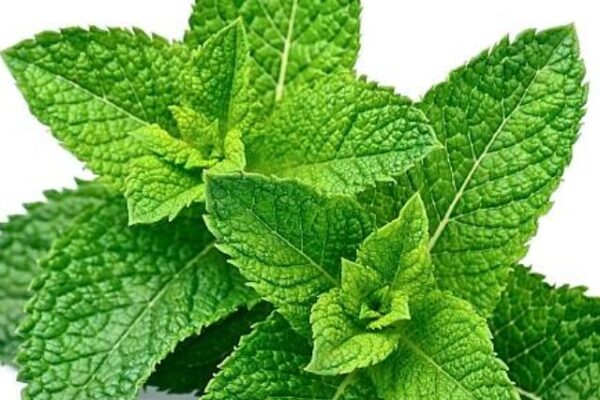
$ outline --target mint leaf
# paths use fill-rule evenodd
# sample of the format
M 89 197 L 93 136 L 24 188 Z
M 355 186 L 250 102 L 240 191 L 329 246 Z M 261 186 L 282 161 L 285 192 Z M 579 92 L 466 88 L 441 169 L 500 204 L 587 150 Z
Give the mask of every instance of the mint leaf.
M 269 319 L 257 325 L 251 334 L 243 338 L 237 351 L 223 363 L 221 372 L 210 382 L 206 394 L 201 400 L 228 400 L 232 399 L 259 400 L 269 399 L 276 400 L 298 400 L 313 399 L 354 400 L 377 399 L 374 389 L 368 380 L 360 374 L 355 373 L 346 377 L 324 377 L 308 373 L 302 369 L 310 361 L 311 348 L 305 338 L 297 334 L 279 314 L 273 314 Z
M 195 46 L 206 43 L 212 35 L 239 18 L 246 24 L 251 58 L 250 72 L 251 80 L 263 102 L 269 109 L 287 93 L 295 88 L 314 82 L 315 78 L 339 69 L 352 69 L 356 60 L 359 46 L 359 25 L 360 5 L 358 0 L 345 0 L 330 2 L 309 2 L 297 0 L 286 2 L 266 2 L 259 0 L 197 0 L 190 21 L 190 29 L 186 35 L 186 43 Z
M 432 123 L 438 139 L 444 146 L 444 150 L 433 153 L 400 182 L 401 189 L 412 187 L 420 192 L 428 211 L 431 236 L 430 248 L 439 287 L 471 302 L 484 316 L 492 312 L 506 284 L 512 265 L 520 260 L 526 252 L 528 242 L 537 229 L 537 219 L 548 211 L 550 195 L 560 182 L 561 176 L 572 155 L 572 146 L 576 140 L 586 98 L 586 89 L 582 84 L 584 73 L 574 28 L 569 26 L 541 32 L 527 31 L 518 36 L 512 43 L 505 39 L 451 74 L 448 80 L 432 88 L 419 105 Z
M 185 207 L 203 198 L 202 170 L 215 165 L 225 157 L 224 141 L 230 130 L 250 128 L 257 106 L 248 84 L 247 47 L 242 23 L 236 23 L 223 29 L 200 50 L 192 50 L 181 44 L 171 44 L 157 37 L 149 37 L 139 31 L 130 32 L 113 29 L 107 31 L 74 29 L 42 34 L 3 53 L 4 58 L 35 115 L 51 128 L 57 138 L 103 180 L 125 193 L 129 204 L 131 223 L 152 223 L 164 218 L 172 219 Z M 234 160 L 227 160 L 218 170 L 242 169 L 238 145 Z M 220 129 L 215 134 L 213 123 Z
M 223 172 L 243 169 L 245 165 L 245 151 L 242 141 L 240 128 L 251 122 L 254 105 L 248 83 L 247 61 L 248 53 L 243 25 L 239 22 L 228 26 L 211 38 L 193 59 L 194 67 L 184 74 L 182 100 L 187 106 L 170 108 L 176 120 L 181 122 L 184 140 L 176 139 L 156 125 L 142 128 L 132 133 L 153 156 L 140 158 L 132 162 L 126 182 L 126 191 L 131 223 L 153 223 L 167 216 L 171 220 L 192 203 L 204 200 L 205 190 L 200 170 L 193 168 L 209 168 L 214 166 L 216 171 Z
M 243 171 L 246 165 L 246 159 L 245 146 L 242 139 L 242 133 L 237 129 L 233 129 L 226 134 L 223 145 L 223 160 L 219 162 L 211 168 L 211 173 L 221 173 L 237 171 Z
M 0 224 L 0 362 L 11 363 L 16 354 L 16 350 L 21 340 L 15 332 L 18 324 L 24 314 L 23 308 L 30 296 L 29 287 L 32 279 L 39 273 L 38 260 L 49 250 L 52 243 L 69 225 L 75 217 L 84 211 L 105 203 L 110 196 L 106 189 L 99 184 L 80 182 L 76 190 L 51 191 L 45 192 L 46 202 L 26 205 L 27 214 L 10 217 L 7 223 Z
M 315 373 L 330 375 L 350 373 L 357 369 L 372 366 L 384 360 L 397 348 L 399 337 L 397 326 L 400 322 L 410 319 L 409 300 L 417 299 L 434 289 L 432 268 L 427 249 L 429 240 L 427 218 L 423 203 L 417 194 L 408 202 L 397 219 L 369 236 L 359 248 L 358 260 L 362 265 L 343 260 L 342 267 L 341 289 L 336 288 L 321 296 L 313 308 L 311 316 L 314 344 L 313 356 L 308 370 Z
M 34 115 L 43 123 L 49 126 L 56 137 L 105 182 L 112 184 L 118 189 L 123 190 L 129 162 L 147 154 L 131 134 L 143 126 L 157 124 L 177 137 L 177 127 L 167 107 L 180 103 L 181 91 L 179 79 L 184 66 L 191 57 L 191 51 L 181 44 L 172 44 L 156 36 L 150 37 L 138 30 L 130 31 L 117 29 L 101 30 L 93 27 L 88 31 L 77 28 L 43 33 L 2 53 L 3 58 L 16 80 Z
M 201 170 L 184 170 L 173 164 L 152 156 L 140 157 L 129 165 L 130 173 L 126 180 L 126 186 L 125 195 L 128 201 L 129 219 L 130 224 L 147 224 L 156 222 L 166 217 L 171 221 L 185 208 L 196 202 L 204 200 L 205 187 L 202 181 Z
M 235 128 L 244 129 L 242 123 L 248 118 L 252 118 L 252 112 L 256 106 L 249 86 L 248 45 L 242 21 L 237 21 L 217 33 L 207 41 L 194 61 L 194 67 L 191 73 L 184 75 L 184 102 L 207 118 L 208 121 L 217 121 L 222 138 L 226 133 Z
M 146 148 L 148 152 L 158 158 L 187 170 L 197 168 L 210 168 L 216 162 L 209 160 L 211 154 L 206 154 L 192 145 L 183 140 L 180 140 L 172 136 L 157 125 L 144 126 L 131 134 L 139 140 L 140 145 Z
M 378 230 L 369 236 L 360 247 L 358 255 L 358 262 L 369 266 L 379 272 L 382 276 L 383 281 L 389 283 L 393 289 L 401 290 L 410 297 L 421 295 L 434 288 L 433 269 L 427 247 L 429 242 L 428 221 L 424 204 L 420 196 L 414 195 L 405 205 L 400 212 L 398 218 Z
M 310 372 L 322 375 L 338 375 L 347 374 L 361 368 L 365 368 L 380 362 L 389 356 L 397 348 L 398 338 L 394 331 L 378 332 L 383 326 L 368 327 L 359 317 L 362 297 L 356 297 L 336 287 L 320 297 L 312 310 L 311 317 L 314 345 L 312 359 L 306 370 Z M 408 311 L 407 300 L 405 296 L 405 302 L 401 310 L 395 309 L 387 314 L 388 318 L 393 312 L 400 320 L 410 318 Z
M 202 328 L 220 320 L 255 298 L 253 292 L 245 288 L 237 270 L 228 267 L 223 256 L 214 249 L 212 239 L 198 218 L 183 216 L 173 223 L 139 228 L 128 228 L 124 204 L 118 201 L 110 205 L 91 210 L 78 218 L 62 237 L 55 242 L 49 256 L 43 263 L 43 273 L 33 284 L 35 295 L 27 307 L 27 317 L 20 328 L 26 338 L 17 360 L 22 367 L 19 378 L 28 383 L 23 399 L 105 398 L 133 399 L 158 362 L 168 354 L 179 341 L 196 333 Z
M 314 186 L 325 192 L 355 194 L 379 180 L 389 179 L 404 172 L 416 162 L 438 147 L 435 137 L 424 114 L 412 105 L 408 99 L 395 95 L 391 90 L 377 87 L 374 83 L 345 74 L 340 74 L 325 78 L 290 97 L 277 108 L 270 119 L 258 127 L 247 139 L 249 169 L 258 172 L 296 178 Z
M 409 304 L 409 297 L 404 291 L 390 289 L 389 287 L 385 287 L 374 293 L 374 297 L 377 301 L 376 305 L 381 305 L 383 309 L 378 309 L 369 305 L 363 305 L 361 315 L 361 319 L 373 320 L 367 324 L 367 328 L 373 330 L 381 330 L 395 325 L 404 320 L 410 319 Z
M 368 370 L 380 397 L 391 400 L 402 398 L 407 400 L 436 399 L 482 399 L 515 399 L 519 398 L 507 376 L 505 365 L 495 358 L 490 332 L 485 320 L 466 302 L 444 293 L 434 291 L 421 300 L 411 303 L 411 320 L 398 327 L 398 349 L 390 357 Z
M 206 219 L 207 225 L 218 241 L 218 248 L 233 258 L 232 262 L 264 299 L 274 304 L 299 332 L 308 337 L 310 333 L 309 320 L 310 308 L 318 296 L 339 283 L 341 258 L 354 258 L 357 247 L 372 228 L 371 220 L 362 210 L 359 204 L 349 198 L 323 196 L 308 187 L 293 181 L 284 181 L 253 174 L 231 173 L 233 174 L 207 175 L 206 207 L 209 214 Z
M 491 320 L 491 325 L 496 349 L 502 359 L 506 361 L 510 369 L 509 376 L 515 381 L 522 399 L 543 400 L 586 400 L 597 399 L 600 395 L 600 299 L 585 297 L 585 288 L 553 287 L 544 282 L 542 277 L 521 266 L 517 266 L 506 290 Z
M 183 394 L 188 393 L 202 394 L 206 386 L 218 370 L 218 365 L 222 363 L 227 356 L 232 353 L 242 337 L 250 333 L 254 324 L 265 320 L 271 313 L 271 307 L 265 303 L 261 303 L 250 309 L 241 309 L 219 322 L 208 327 L 198 335 L 189 338 L 177 345 L 176 349 L 164 359 L 160 363 L 148 381 L 146 385 L 156 387 L 161 391 Z
M 205 189 L 202 179 L 202 170 L 216 164 L 217 160 L 208 160 L 208 155 L 184 141 L 173 137 L 156 125 L 144 126 L 131 134 L 139 140 L 139 146 L 144 146 L 150 155 L 141 157 L 129 163 L 129 173 L 125 181 L 125 195 L 128 204 L 130 224 L 146 223 L 154 223 L 166 217 L 171 221 L 185 208 L 196 202 L 203 201 Z
M 217 144 L 220 136 L 218 120 L 212 121 L 206 116 L 186 106 L 173 106 L 169 108 L 177 122 L 177 126 L 183 140 L 200 151 L 205 158 L 210 158 L 215 150 L 215 144 Z

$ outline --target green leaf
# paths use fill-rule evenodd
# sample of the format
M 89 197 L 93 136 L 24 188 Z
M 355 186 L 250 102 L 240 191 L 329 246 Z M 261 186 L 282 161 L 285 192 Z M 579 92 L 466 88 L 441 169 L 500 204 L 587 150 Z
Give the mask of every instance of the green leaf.
M 131 134 L 139 140 L 140 145 L 144 146 L 149 152 L 157 157 L 184 169 L 205 168 L 210 168 L 215 162 L 208 160 L 208 156 L 202 153 L 202 151 L 187 143 L 172 136 L 157 125 L 144 126 Z
M 202 178 L 202 169 L 209 168 L 218 162 L 214 160 L 207 160 L 201 151 L 182 140 L 176 139 L 156 125 L 143 127 L 131 134 L 139 140 L 139 145 L 145 147 L 150 155 L 139 158 L 129 163 L 129 173 L 125 182 L 125 195 L 128 205 L 130 224 L 147 224 L 156 222 L 166 217 L 171 221 L 185 208 L 196 202 L 203 201 L 205 189 Z
M 223 158 L 225 137 L 233 127 L 249 127 L 250 114 L 257 112 L 248 86 L 247 47 L 241 22 L 225 28 L 202 49 L 192 50 L 179 43 L 169 43 L 158 37 L 149 37 L 139 31 L 131 32 L 113 29 L 107 31 L 72 29 L 54 33 L 45 33 L 5 51 L 3 55 L 34 114 L 52 129 L 55 136 L 105 182 L 112 184 L 128 197 L 131 223 L 151 223 L 167 217 L 171 219 L 192 202 L 203 200 L 202 172 L 185 171 L 192 168 L 208 168 Z M 236 158 L 220 169 L 239 168 L 241 155 L 235 154 Z M 221 127 L 223 131 L 215 135 L 213 123 Z M 186 103 L 191 107 L 176 105 Z
M 232 173 L 219 175 L 206 175 L 207 187 L 206 204 L 209 215 L 206 219 L 209 228 L 217 238 L 219 249 L 232 257 L 232 263 L 238 267 L 262 298 L 274 304 L 285 317 L 289 319 L 293 327 L 306 336 L 310 337 L 309 316 L 311 307 L 319 295 L 339 284 L 341 258 L 354 258 L 357 247 L 372 229 L 371 220 L 354 200 L 343 197 L 331 197 L 320 195 L 311 188 L 292 181 L 269 178 L 253 174 Z
M 226 133 L 235 128 L 244 129 L 243 123 L 252 112 L 255 104 L 249 85 L 248 46 L 242 21 L 237 21 L 218 32 L 207 41 L 194 61 L 195 66 L 191 72 L 183 76 L 184 86 L 184 102 L 192 108 L 203 115 L 209 121 L 214 121 L 218 123 L 221 141 Z
M 243 338 L 237 351 L 224 362 L 221 372 L 210 382 L 206 394 L 201 400 L 229 400 L 233 399 L 244 400 L 304 400 L 308 399 L 353 400 L 377 399 L 374 389 L 366 377 L 356 373 L 343 377 L 324 377 L 308 373 L 302 369 L 310 360 L 311 348 L 306 339 L 298 335 L 280 315 L 274 313 L 270 318 L 256 326 L 254 331 L 248 336 Z
M 126 180 L 126 186 L 125 195 L 127 199 L 130 224 L 148 224 L 156 222 L 166 217 L 171 221 L 185 208 L 196 202 L 204 201 L 205 187 L 203 183 L 201 170 L 184 170 L 173 164 L 152 156 L 148 156 L 137 159 L 130 164 L 130 173 Z
M 92 210 L 79 217 L 61 238 L 56 241 L 49 256 L 42 264 L 44 272 L 33 282 L 34 298 L 27 306 L 27 317 L 20 328 L 26 338 L 17 360 L 22 367 L 19 378 L 28 384 L 24 392 L 24 400 L 42 399 L 47 400 L 71 398 L 83 399 L 133 399 L 158 362 L 174 349 L 177 343 L 227 316 L 239 307 L 256 300 L 254 293 L 243 286 L 243 281 L 235 269 L 229 268 L 223 256 L 214 248 L 211 236 L 198 218 L 183 216 L 174 222 L 128 229 L 124 203 L 116 202 L 110 205 Z
M 428 250 L 429 239 L 427 214 L 422 199 L 416 194 L 406 204 L 402 209 L 398 218 L 371 234 L 360 247 L 358 255 L 358 262 L 377 270 L 382 276 L 383 281 L 389 283 L 393 289 L 401 290 L 410 297 L 421 295 L 434 288 L 433 270 Z
M 314 345 L 311 362 L 305 369 L 313 373 L 323 375 L 338 375 L 347 374 L 361 368 L 365 368 L 376 364 L 388 357 L 397 348 L 398 340 L 395 331 L 370 331 L 366 329 L 364 321 L 360 321 L 361 299 L 347 293 L 336 287 L 320 297 L 312 310 L 311 317 Z M 407 308 L 402 320 L 410 318 Z
M 590 400 L 600 398 L 600 299 L 585 297 L 585 288 L 571 288 L 567 286 L 556 288 L 545 283 L 542 276 L 530 272 L 527 268 L 517 266 L 508 286 L 491 320 L 491 325 L 496 349 L 502 359 L 506 361 L 510 369 L 508 374 L 515 382 L 523 399 L 538 400 Z
M 24 315 L 23 308 L 30 295 L 29 286 L 33 277 L 39 273 L 38 260 L 49 250 L 52 243 L 67 227 L 78 214 L 104 203 L 111 196 L 100 184 L 80 182 L 77 190 L 51 191 L 45 193 L 47 202 L 26 205 L 26 215 L 10 217 L 8 223 L 0 224 L 0 362 L 11 363 L 16 354 L 17 347 L 22 340 L 15 332 L 18 324 Z
M 471 302 L 484 316 L 492 312 L 507 282 L 511 267 L 526 254 L 528 241 L 536 231 L 538 218 L 550 209 L 550 196 L 560 182 L 561 176 L 572 155 L 572 147 L 577 137 L 585 103 L 587 90 L 582 84 L 584 72 L 574 27 L 566 26 L 541 32 L 527 31 L 518 36 L 512 43 L 505 39 L 451 74 L 447 81 L 434 87 L 419 105 L 432 123 L 438 139 L 444 146 L 444 150 L 433 153 L 399 183 L 402 190 L 409 187 L 419 190 L 428 210 L 431 236 L 430 248 L 439 287 Z
M 190 29 L 186 36 L 186 42 L 193 46 L 206 43 L 212 35 L 239 18 L 244 21 L 248 32 L 248 41 L 251 58 L 250 71 L 251 80 L 262 100 L 269 110 L 275 102 L 281 100 L 286 92 L 303 85 L 310 85 L 318 77 L 340 69 L 353 69 L 359 47 L 359 27 L 360 5 L 358 0 L 324 1 L 315 1 L 293 0 L 289 1 L 267 0 L 197 0 L 190 21 Z
M 218 121 L 211 121 L 205 116 L 186 106 L 173 106 L 169 108 L 175 119 L 182 139 L 196 148 L 202 153 L 205 158 L 210 158 L 220 135 Z
M 443 399 L 463 400 L 515 399 L 519 398 L 507 376 L 505 365 L 495 357 L 490 332 L 484 319 L 466 302 L 444 293 L 434 291 L 424 298 L 411 304 L 411 319 L 398 327 L 398 349 L 390 357 L 368 370 L 380 397 L 391 400 L 401 399 L 408 400 Z
M 256 128 L 247 140 L 249 170 L 286 177 L 297 178 L 320 189 L 324 192 L 354 194 L 373 184 L 378 180 L 387 180 L 402 173 L 439 146 L 424 114 L 412 105 L 408 99 L 394 94 L 391 90 L 378 87 L 374 84 L 347 74 L 338 74 L 323 79 L 288 98 L 275 111 L 271 118 Z
M 239 171 L 243 171 L 246 165 L 245 146 L 242 139 L 242 133 L 238 129 L 230 130 L 225 137 L 223 147 L 223 160 L 221 161 L 211 168 L 211 173 L 221 173 Z
M 245 165 L 245 153 L 240 130 L 252 108 L 248 85 L 247 48 L 243 25 L 239 22 L 225 28 L 209 40 L 194 59 L 195 66 L 183 75 L 183 101 L 187 106 L 170 108 L 175 118 L 180 121 L 188 141 L 176 139 L 156 125 L 146 126 L 132 133 L 153 156 L 140 158 L 131 163 L 125 192 L 128 202 L 131 223 L 152 223 L 167 217 L 171 220 L 184 208 L 195 202 L 203 201 L 205 191 L 201 170 L 189 171 L 194 168 L 209 168 L 214 166 L 216 171 L 223 172 L 243 169 Z
M 344 259 L 342 259 L 341 268 L 341 289 L 346 293 L 354 295 L 354 297 L 362 297 L 366 294 L 370 293 L 380 288 L 384 281 L 382 276 L 375 270 L 369 267 Z
M 218 365 L 222 363 L 227 356 L 231 354 L 239 342 L 241 337 L 250 333 L 254 324 L 265 320 L 273 311 L 267 303 L 261 303 L 250 309 L 241 309 L 223 320 L 206 328 L 199 335 L 191 337 L 177 345 L 176 349 L 163 360 L 148 380 L 147 385 L 156 387 L 161 391 L 180 394 L 193 393 L 202 394 L 208 383 L 218 371 Z
M 378 305 L 383 305 L 383 310 L 365 305 L 361 310 L 362 319 L 372 320 L 367 326 L 368 329 L 375 330 L 381 330 L 397 324 L 401 321 L 410 319 L 409 304 L 409 299 L 406 293 L 402 291 L 390 289 L 389 287 L 385 287 L 374 294 Z
M 56 137 L 105 182 L 113 184 L 116 188 L 123 191 L 130 161 L 148 154 L 131 134 L 143 126 L 157 124 L 177 137 L 177 129 L 168 107 L 181 101 L 180 74 L 191 56 L 191 50 L 180 44 L 172 44 L 156 36 L 150 37 L 138 30 L 130 31 L 116 29 L 102 30 L 95 28 L 88 30 L 75 28 L 54 32 L 46 32 L 3 52 L 2 56 L 17 82 L 34 115 L 43 123 L 49 126 Z
M 313 357 L 307 370 L 315 373 L 330 375 L 349 373 L 357 369 L 376 365 L 388 357 L 398 346 L 399 335 L 397 327 L 401 322 L 412 318 L 409 309 L 409 297 L 419 298 L 434 290 L 432 268 L 427 249 L 429 239 L 426 211 L 420 198 L 417 194 L 405 206 L 397 219 L 369 236 L 360 247 L 358 260 L 362 265 L 343 260 L 341 290 L 336 288 L 321 296 L 313 308 L 311 316 L 314 344 Z

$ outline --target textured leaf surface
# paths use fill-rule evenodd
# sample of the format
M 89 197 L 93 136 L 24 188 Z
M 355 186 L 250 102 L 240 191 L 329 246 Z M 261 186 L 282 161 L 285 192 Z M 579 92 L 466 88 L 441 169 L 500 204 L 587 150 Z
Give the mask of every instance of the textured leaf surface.
M 509 367 L 509 375 L 520 389 L 522 399 L 541 400 L 594 400 L 600 398 L 600 299 L 585 297 L 585 288 L 570 288 L 566 286 L 556 288 L 546 284 L 541 276 L 533 274 L 526 268 L 518 266 L 491 320 L 496 350 Z
M 45 193 L 47 202 L 26 205 L 27 215 L 10 217 L 8 223 L 0 224 L 0 362 L 10 363 L 16 355 L 16 351 L 20 340 L 14 332 L 24 313 L 23 309 L 30 296 L 29 287 L 31 281 L 39 272 L 38 260 L 49 250 L 52 243 L 72 221 L 80 213 L 104 203 L 110 195 L 101 185 L 90 183 L 80 183 L 78 190 L 50 191 Z
M 326 192 L 354 194 L 373 184 L 378 180 L 389 179 L 404 172 L 416 162 L 439 146 L 424 114 L 412 105 L 408 99 L 396 95 L 391 91 L 346 74 L 338 74 L 319 80 L 316 84 L 301 91 L 290 97 L 277 108 L 271 118 L 257 128 L 247 140 L 249 170 L 300 179 Z
M 389 332 L 369 331 L 366 327 L 366 323 L 359 318 L 360 314 L 361 297 L 354 297 L 338 288 L 335 288 L 321 296 L 312 309 L 311 322 L 313 331 L 314 347 L 311 362 L 307 367 L 307 371 L 322 375 L 340 375 L 350 373 L 360 368 L 365 368 L 379 363 L 391 354 L 397 347 L 398 339 L 394 331 Z M 409 319 L 408 311 L 403 315 L 403 319 Z
M 174 351 L 159 364 L 147 383 L 148 385 L 170 393 L 195 393 L 199 395 L 204 392 L 206 386 L 218 370 L 218 366 L 227 356 L 231 354 L 239 342 L 241 337 L 250 333 L 253 325 L 266 319 L 272 313 L 272 308 L 267 303 L 262 303 L 250 309 L 242 309 L 229 316 L 224 320 L 210 326 L 198 335 L 187 339 L 179 344 Z
M 188 48 L 180 44 L 170 44 L 161 38 L 148 36 L 138 30 L 132 32 L 115 29 L 105 31 L 94 28 L 88 31 L 76 28 L 55 32 L 43 33 L 2 53 L 4 60 L 12 72 L 32 111 L 40 121 L 49 126 L 56 137 L 93 171 L 122 190 L 127 172 L 127 162 L 146 154 L 130 134 L 144 125 L 155 123 L 177 136 L 177 129 L 168 107 L 180 103 L 180 74 L 190 55 Z
M 220 135 L 219 128 L 219 121 L 212 121 L 206 116 L 198 112 L 187 106 L 173 106 L 169 108 L 177 124 L 182 139 L 196 148 L 208 159 L 213 153 L 215 143 L 217 143 L 217 139 Z
M 311 372 L 328 375 L 349 373 L 357 369 L 372 366 L 386 359 L 397 347 L 400 333 L 395 327 L 410 318 L 409 298 L 418 299 L 434 289 L 432 269 L 427 247 L 429 241 L 426 211 L 418 194 L 408 202 L 397 219 L 373 233 L 366 239 L 359 249 L 358 260 L 362 265 L 343 260 L 341 287 L 333 289 L 320 297 L 312 310 L 311 321 L 314 342 L 313 357 L 308 368 Z
M 197 0 L 190 21 L 190 29 L 186 36 L 186 42 L 193 45 L 204 44 L 213 34 L 241 17 L 247 28 L 251 62 L 250 74 L 253 84 L 267 107 L 271 108 L 275 102 L 283 98 L 285 92 L 299 86 L 310 83 L 323 74 L 328 74 L 337 69 L 352 69 L 356 60 L 359 46 L 359 23 L 360 5 L 358 0 L 292 0 L 288 1 L 274 0 Z
M 444 146 L 444 150 L 433 153 L 400 183 L 401 188 L 412 187 L 420 191 L 428 210 L 431 235 L 430 247 L 439 286 L 471 302 L 485 315 L 492 312 L 507 281 L 511 267 L 525 254 L 527 242 L 537 229 L 537 219 L 550 208 L 549 197 L 559 183 L 564 169 L 570 160 L 584 109 L 586 88 L 582 86 L 584 71 L 573 26 L 569 26 L 537 33 L 533 31 L 524 32 L 512 43 L 505 39 L 451 74 L 448 80 L 429 91 L 419 106 L 432 123 L 438 139 Z
M 27 317 L 21 328 L 26 338 L 17 361 L 23 366 L 19 378 L 28 383 L 24 393 L 24 399 L 111 399 L 118 400 L 133 399 L 158 362 L 173 349 L 179 341 L 196 333 L 203 327 L 214 323 L 255 298 L 253 292 L 244 287 L 238 272 L 227 266 L 224 257 L 214 249 L 210 235 L 198 218 L 181 217 L 176 222 L 128 229 L 124 203 L 118 202 L 83 214 L 54 245 L 49 257 L 43 262 L 44 273 L 33 284 L 36 294 L 27 307 Z
M 214 163 L 209 160 L 210 154 L 205 154 L 199 149 L 184 140 L 177 139 L 157 125 L 149 125 L 141 128 L 131 134 L 139 140 L 139 145 L 145 147 L 148 151 L 148 153 L 184 169 L 203 168 L 208 168 Z
M 222 370 L 209 385 L 207 393 L 201 400 L 228 400 L 232 399 L 245 400 L 306 400 L 310 399 L 329 400 L 353 400 L 378 399 L 369 380 L 357 374 L 350 375 L 346 377 L 322 377 L 302 370 L 311 358 L 311 348 L 306 339 L 298 335 L 280 315 L 274 314 L 264 322 L 257 325 L 251 335 L 242 339 L 239 349 L 223 363 Z
M 360 247 L 358 255 L 358 262 L 371 267 L 380 273 L 384 281 L 390 284 L 392 288 L 401 290 L 410 297 L 422 295 L 434 287 L 433 269 L 428 251 L 429 236 L 427 215 L 424 204 L 419 196 L 413 196 L 402 209 L 398 218 L 371 234 Z
M 204 200 L 205 188 L 202 179 L 202 170 L 185 170 L 171 163 L 152 156 L 146 156 L 138 159 L 131 163 L 129 175 L 126 180 L 125 196 L 127 197 L 130 224 L 146 224 L 156 222 L 166 217 L 171 221 L 185 208 L 189 207 L 192 203 Z
M 432 399 L 469 400 L 478 399 L 484 400 L 519 399 L 506 374 L 506 367 L 495 356 L 490 332 L 485 320 L 466 302 L 441 292 L 432 292 L 424 299 L 411 304 L 411 319 L 399 327 L 399 339 L 398 350 L 384 361 L 368 370 L 380 396 L 385 399 L 427 400 Z
M 357 247 L 372 228 L 371 221 L 355 201 L 342 197 L 328 197 L 320 195 L 310 188 L 293 181 L 284 181 L 253 174 L 237 174 L 207 175 L 207 225 L 217 238 L 221 250 L 232 257 L 232 261 L 262 297 L 276 306 L 295 328 L 308 337 L 310 333 L 309 320 L 310 308 L 318 296 L 339 283 L 341 258 L 354 258 Z
M 194 68 L 190 74 L 184 75 L 184 102 L 211 121 L 215 121 L 218 125 L 222 140 L 225 134 L 234 128 L 238 127 L 246 118 L 253 107 L 253 101 L 249 85 L 248 46 L 243 24 L 238 21 L 218 32 L 207 41 L 194 61 Z
M 212 37 L 193 59 L 193 66 L 184 69 L 181 77 L 183 90 L 182 100 L 187 106 L 170 108 L 176 120 L 183 125 L 181 129 L 183 140 L 174 137 L 157 125 L 145 126 L 132 133 L 148 151 L 150 155 L 131 162 L 125 192 L 128 202 L 131 223 L 152 223 L 166 217 L 173 219 L 184 208 L 195 202 L 204 200 L 204 185 L 202 179 L 202 169 L 208 169 L 226 157 L 218 166 L 218 171 L 239 170 L 245 166 L 244 150 L 239 129 L 253 108 L 248 84 L 247 47 L 243 25 L 239 22 L 227 27 Z

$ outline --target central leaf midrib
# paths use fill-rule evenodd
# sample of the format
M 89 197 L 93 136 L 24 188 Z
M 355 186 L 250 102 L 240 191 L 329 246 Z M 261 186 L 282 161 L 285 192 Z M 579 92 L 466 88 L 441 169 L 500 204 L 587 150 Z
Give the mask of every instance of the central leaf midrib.
M 445 369 L 434 360 L 424 351 L 416 344 L 412 341 L 405 335 L 399 336 L 399 341 L 402 342 L 410 348 L 418 356 L 424 360 L 431 365 L 443 375 L 456 385 L 461 390 L 472 398 L 476 400 L 476 398 L 474 394 L 460 382 L 446 371 Z
M 270 224 L 265 221 L 250 208 L 239 200 L 227 190 L 225 189 L 229 197 L 230 198 L 237 203 L 248 212 L 262 225 L 277 238 L 283 242 L 297 253 L 303 258 L 331 283 L 335 287 L 339 286 L 339 282 L 320 265 L 307 254 L 284 237 L 274 228 Z
M 534 400 L 543 400 L 543 398 L 539 396 L 534 393 L 527 391 L 519 387 L 516 387 L 516 389 L 520 396 L 526 397 L 527 399 Z
M 79 83 L 67 77 L 60 73 L 51 70 L 38 64 L 28 61 L 7 53 L 0 53 L 1 56 L 25 64 L 27 68 L 33 67 L 38 69 L 49 75 L 50 75 L 82 91 L 91 97 L 124 114 L 142 125 L 146 126 L 151 124 L 151 122 L 144 120 L 122 106 L 107 98 L 96 93 L 90 89 L 83 86 Z
M 113 355 L 137 325 L 141 322 L 143 318 L 154 306 L 161 298 L 165 294 L 167 290 L 182 274 L 186 272 L 194 266 L 196 262 L 208 254 L 214 247 L 215 243 L 211 242 L 201 251 L 195 256 L 187 262 L 187 264 L 176 273 L 164 285 L 151 299 L 146 306 L 138 314 L 131 324 L 119 337 L 117 341 L 100 361 L 97 366 L 87 379 L 86 382 L 75 391 L 72 398 L 73 400 L 77 399 L 81 392 L 87 388 L 105 364 L 108 359 Z
M 563 44 L 564 38 L 556 46 L 550 54 L 544 64 L 537 69 L 531 80 L 528 84 L 516 105 L 504 119 L 492 136 L 486 145 L 482 153 L 477 159 L 473 165 L 463 183 L 456 194 L 434 233 L 431 238 L 429 246 L 430 253 L 434 248 L 446 227 L 450 222 L 455 209 L 458 205 L 475 174 L 483 161 L 508 123 L 517 111 L 521 107 L 523 102 L 542 71 L 546 69 L 551 64 L 549 64 L 557 50 Z
M 287 35 L 284 42 L 284 47 L 282 52 L 279 75 L 275 91 L 275 101 L 278 102 L 283 98 L 286 81 L 292 42 L 293 40 L 294 27 L 297 13 L 298 3 L 299 0 L 293 0 L 290 16 Z
M 336 390 L 333 397 L 332 396 L 332 400 L 340 400 L 345 393 L 347 388 L 352 384 L 357 377 L 359 372 L 359 370 L 355 370 L 355 371 L 346 376 L 340 383 Z

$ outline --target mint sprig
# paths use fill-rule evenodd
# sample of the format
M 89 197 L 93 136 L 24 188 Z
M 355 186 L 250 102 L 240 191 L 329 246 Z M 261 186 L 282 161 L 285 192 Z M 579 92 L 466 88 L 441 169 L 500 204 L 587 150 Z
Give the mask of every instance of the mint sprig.
M 584 289 L 550 286 L 519 265 L 569 161 L 584 112 L 587 89 L 574 26 L 565 26 L 505 39 L 456 70 L 417 103 L 352 72 L 359 47 L 360 4 L 358 0 L 321 1 L 197 0 L 184 41 L 171 41 L 138 30 L 78 28 L 42 33 L 1 53 L 33 113 L 63 145 L 99 176 L 73 191 L 48 192 L 48 202 L 28 207 L 28 215 L 12 218 L 0 228 L 0 360 L 7 363 L 16 356 L 26 400 L 132 400 L 146 384 L 171 393 L 198 392 L 203 399 L 278 400 L 455 399 L 596 399 L 600 391 L 600 330 L 597 299 L 586 297 Z

